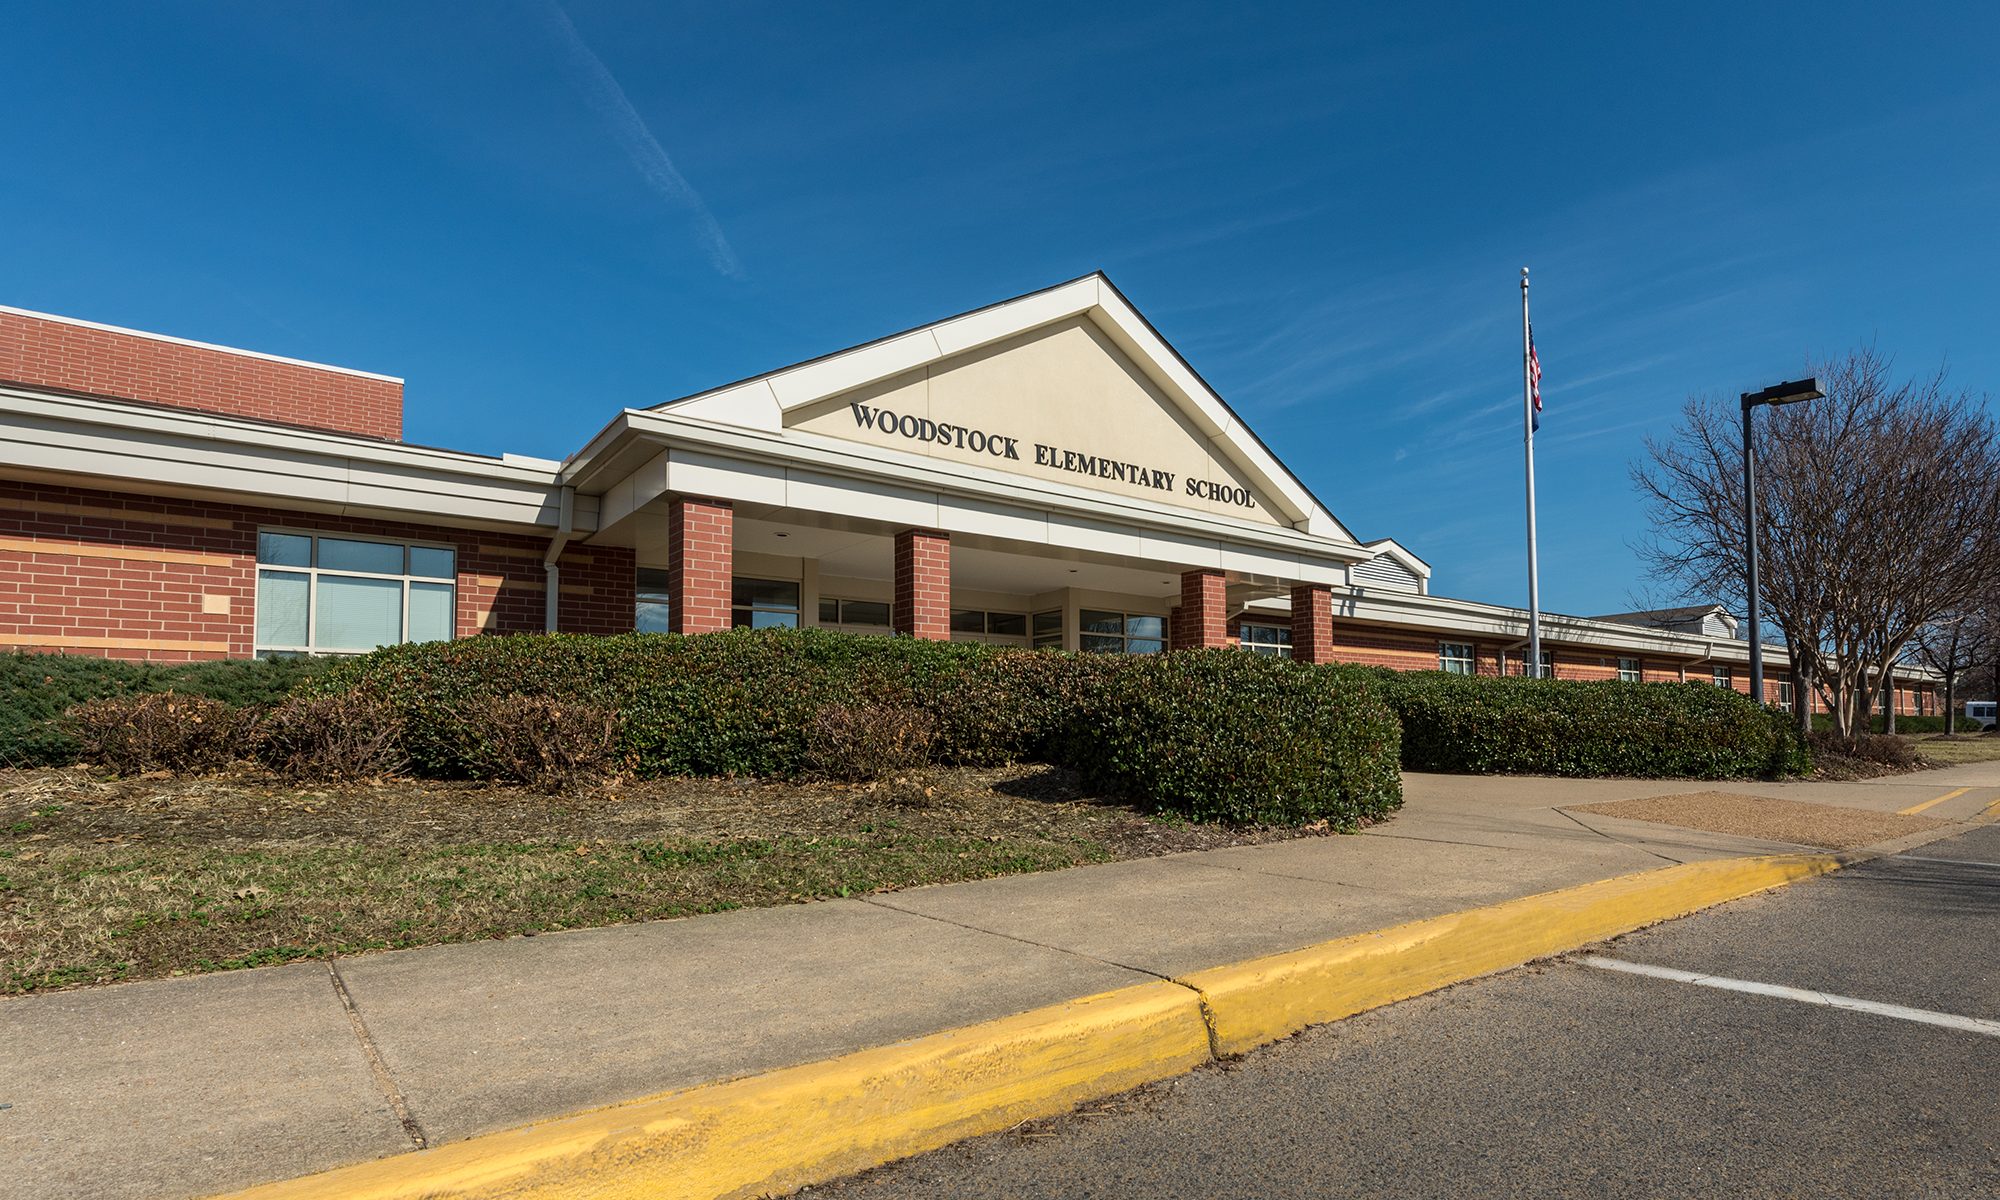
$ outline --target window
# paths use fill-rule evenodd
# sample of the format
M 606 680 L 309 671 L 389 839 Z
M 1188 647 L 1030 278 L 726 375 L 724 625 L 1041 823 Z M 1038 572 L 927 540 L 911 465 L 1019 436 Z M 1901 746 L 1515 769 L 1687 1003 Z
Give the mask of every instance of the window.
M 635 630 L 639 632 L 670 632 L 668 596 L 668 573 L 666 569 L 638 568 L 636 582 Z
M 980 641 L 993 644 L 1016 645 L 1026 644 L 1028 625 L 1027 614 L 964 609 L 952 609 L 950 615 L 950 628 L 954 640 Z
M 1088 652 L 1113 653 L 1159 653 L 1165 649 L 1165 618 L 1159 616 L 1083 609 L 1080 613 L 1079 649 Z
M 732 581 L 732 626 L 756 628 L 796 628 L 799 624 L 800 588 L 797 582 L 750 579 L 738 577 Z
M 1777 682 L 1778 707 L 1786 711 L 1792 711 L 1794 700 L 1793 686 L 1789 681 L 1781 680 Z
M 1732 688 L 1732 675 L 1731 668 L 1726 665 L 1713 665 L 1711 673 L 1711 681 L 1716 687 L 1727 688 Z
M 1518 654 L 1506 655 L 1507 664 L 1505 673 L 1522 677 L 1526 672 L 1527 654 L 1523 651 Z M 1541 652 L 1541 678 L 1555 678 L 1556 672 L 1555 650 L 1544 648 Z
M 893 632 L 891 606 L 888 602 L 822 598 L 818 604 L 819 626 L 826 628 L 867 635 L 887 635 Z
M 1621 657 L 1617 659 L 1618 671 L 1618 679 L 1624 682 L 1643 682 L 1643 671 L 1641 661 L 1636 658 Z
M 1292 657 L 1291 632 L 1290 626 L 1250 622 L 1241 623 L 1239 634 L 1239 646 L 1245 650 L 1274 657 Z
M 1051 648 L 1062 649 L 1064 636 L 1064 614 L 1060 609 L 1034 613 L 1031 624 L 1033 649 Z
M 259 657 L 297 653 L 357 653 L 400 642 L 446 640 L 455 636 L 455 549 L 351 537 L 334 537 L 276 531 L 258 532 L 254 646 Z
M 1475 673 L 1474 647 L 1470 644 L 1441 642 L 1439 646 L 1439 669 L 1448 673 L 1471 675 Z

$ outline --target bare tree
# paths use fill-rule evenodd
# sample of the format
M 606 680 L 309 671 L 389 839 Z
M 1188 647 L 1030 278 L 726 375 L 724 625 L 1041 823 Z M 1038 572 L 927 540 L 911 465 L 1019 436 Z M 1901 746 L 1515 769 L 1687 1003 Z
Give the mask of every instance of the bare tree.
M 1989 662 L 1983 613 L 1975 606 L 1968 605 L 1954 610 L 1921 628 L 1911 642 L 1917 661 L 1943 676 L 1944 696 L 1944 731 L 1948 736 L 1956 731 L 1955 710 L 1959 677 Z
M 1813 367 L 1826 398 L 1760 413 L 1756 430 L 1761 604 L 1787 645 L 1803 727 L 1808 686 L 1818 688 L 1844 737 L 1864 729 L 1873 689 L 1891 670 L 1916 632 L 1984 591 L 2000 576 L 2000 534 L 1992 515 L 2000 509 L 2000 435 L 1979 401 L 1947 387 L 1944 370 L 1908 382 L 1892 383 L 1890 361 L 1869 348 Z M 1689 597 L 1741 604 L 1746 600 L 1740 411 L 1735 403 L 1693 397 L 1671 439 L 1647 441 L 1648 458 L 1633 467 L 1633 478 L 1648 506 L 1652 532 L 1637 547 L 1658 573 Z

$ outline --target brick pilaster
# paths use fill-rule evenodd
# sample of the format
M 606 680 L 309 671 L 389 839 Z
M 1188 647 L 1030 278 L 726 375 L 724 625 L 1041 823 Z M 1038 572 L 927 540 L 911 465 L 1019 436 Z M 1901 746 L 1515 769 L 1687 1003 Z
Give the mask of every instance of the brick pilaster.
M 1232 644 L 1228 629 L 1228 612 L 1225 577 L 1221 571 L 1197 570 L 1184 572 L 1181 577 L 1181 600 L 1169 618 L 1169 644 L 1172 649 L 1228 646 Z
M 1330 586 L 1303 584 L 1291 588 L 1291 623 L 1292 655 L 1295 661 L 1313 664 L 1333 663 L 1332 599 Z
M 673 633 L 693 634 L 730 628 L 733 572 L 733 508 L 729 501 L 676 497 L 669 504 L 668 588 L 669 622 Z
M 948 535 L 939 531 L 907 529 L 896 534 L 894 556 L 895 579 L 892 621 L 896 633 L 922 639 L 946 641 L 950 639 L 950 545 Z

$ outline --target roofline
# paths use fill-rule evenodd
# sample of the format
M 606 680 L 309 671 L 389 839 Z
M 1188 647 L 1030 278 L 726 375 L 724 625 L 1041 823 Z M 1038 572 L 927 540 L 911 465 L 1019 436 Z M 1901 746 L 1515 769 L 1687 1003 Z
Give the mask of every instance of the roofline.
M 403 378 L 315 361 L 295 358 L 178 337 L 155 332 L 130 328 L 0 304 L 0 313 L 53 322 L 66 325 L 282 364 L 402 385 L 406 382 Z
M 793 371 L 914 334 L 936 326 L 964 319 L 1011 304 L 1075 285 L 1094 278 L 1110 284 L 1100 269 L 1073 278 L 947 316 L 930 320 L 864 341 L 753 374 L 653 405 L 646 406 L 636 411 L 654 411 L 700 399 L 770 377 Z

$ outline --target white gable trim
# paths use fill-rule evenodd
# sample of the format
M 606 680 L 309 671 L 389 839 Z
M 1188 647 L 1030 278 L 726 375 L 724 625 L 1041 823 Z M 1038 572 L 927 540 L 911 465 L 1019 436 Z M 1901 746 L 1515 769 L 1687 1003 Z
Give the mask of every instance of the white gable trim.
M 1287 525 L 1311 535 L 1352 544 L 1352 536 L 1276 458 L 1100 273 L 862 346 L 663 405 L 655 411 L 781 434 L 785 413 L 1068 319 L 1085 316 L 1160 387 L 1223 460 L 1242 470 L 1254 487 L 1272 502 Z

